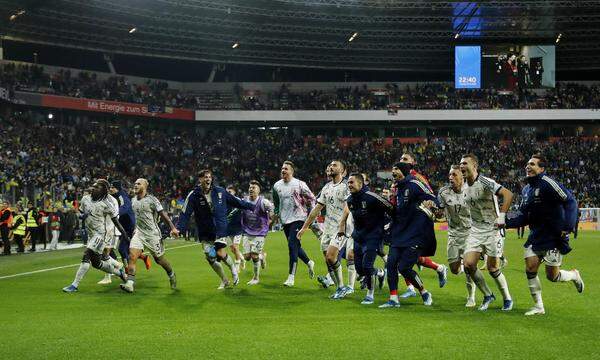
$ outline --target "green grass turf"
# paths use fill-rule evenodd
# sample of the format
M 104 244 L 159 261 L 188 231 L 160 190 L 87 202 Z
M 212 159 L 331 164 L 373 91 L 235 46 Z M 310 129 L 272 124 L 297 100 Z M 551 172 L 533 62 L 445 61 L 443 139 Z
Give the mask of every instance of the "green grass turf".
M 574 251 L 565 258 L 563 268 L 578 267 L 586 281 L 585 294 L 578 294 L 571 283 L 550 283 L 541 276 L 547 315 L 528 319 L 522 315 L 531 305 L 522 259 L 522 242 L 511 232 L 505 246 L 509 262 L 505 272 L 515 303 L 515 309 L 509 313 L 500 312 L 500 297 L 492 280 L 486 274 L 486 279 L 499 298 L 487 313 L 464 308 L 465 296 L 464 275 L 449 275 L 449 284 L 439 290 L 436 273 L 426 268 L 421 274 L 434 299 L 433 307 L 424 307 L 416 297 L 402 302 L 402 308 L 381 310 L 376 307 L 387 299 L 387 289 L 376 292 L 376 305 L 363 307 L 358 303 L 364 294 L 359 290 L 347 300 L 335 301 L 327 299 L 331 291 L 319 288 L 315 280 L 309 280 L 305 265 L 299 265 L 295 289 L 281 286 L 287 275 L 287 247 L 282 233 L 270 234 L 267 239 L 268 267 L 263 273 L 260 286 L 249 287 L 244 284 L 251 278 L 251 262 L 242 274 L 240 285 L 233 290 L 216 291 L 219 281 L 204 259 L 200 246 L 173 249 L 166 252 L 177 273 L 179 290 L 172 293 L 162 269 L 155 264 L 150 271 L 138 269 L 136 294 L 122 293 L 116 281 L 106 287 L 95 284 L 103 275 L 95 269 L 90 270 L 76 294 L 65 294 L 60 289 L 72 281 L 76 267 L 0 280 L 2 355 L 3 359 L 72 358 L 148 359 L 161 358 L 261 358 L 425 358 L 477 359 L 524 358 L 600 358 L 597 331 L 600 325 L 598 280 L 600 275 L 597 265 L 600 232 L 583 232 L 573 243 Z M 0 258 L 0 276 L 78 263 L 82 249 Z M 302 241 L 310 256 L 316 261 L 319 274 L 325 270 L 316 239 L 311 235 Z M 439 233 L 437 262 L 445 262 L 446 233 Z M 184 241 L 170 241 L 168 247 L 181 246 Z

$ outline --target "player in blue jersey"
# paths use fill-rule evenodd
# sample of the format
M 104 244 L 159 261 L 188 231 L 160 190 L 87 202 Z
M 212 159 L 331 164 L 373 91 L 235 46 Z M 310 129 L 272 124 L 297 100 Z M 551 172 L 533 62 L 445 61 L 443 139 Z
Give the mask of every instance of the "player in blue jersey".
M 571 251 L 569 243 L 569 234 L 574 231 L 578 214 L 577 202 L 570 191 L 550 177 L 545 173 L 546 161 L 542 155 L 535 154 L 528 161 L 525 168 L 527 185 L 522 189 L 522 201 L 517 212 L 509 215 L 507 222 L 507 227 L 529 226 L 529 235 L 524 245 L 525 249 L 524 257 L 529 288 L 535 305 L 525 315 L 541 315 L 545 313 L 541 292 L 541 284 L 537 274 L 541 262 L 546 262 L 545 270 L 547 279 L 553 282 L 573 282 L 577 291 L 582 294 L 584 287 L 584 283 L 578 270 L 561 270 L 563 256 Z

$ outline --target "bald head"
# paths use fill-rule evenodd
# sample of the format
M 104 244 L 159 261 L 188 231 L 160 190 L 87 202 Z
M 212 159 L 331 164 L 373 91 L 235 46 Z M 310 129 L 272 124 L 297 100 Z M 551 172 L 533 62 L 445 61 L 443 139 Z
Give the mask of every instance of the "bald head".
M 134 186 L 134 192 L 138 197 L 142 197 L 146 195 L 149 183 L 146 179 L 142 178 L 139 178 L 135 181 Z

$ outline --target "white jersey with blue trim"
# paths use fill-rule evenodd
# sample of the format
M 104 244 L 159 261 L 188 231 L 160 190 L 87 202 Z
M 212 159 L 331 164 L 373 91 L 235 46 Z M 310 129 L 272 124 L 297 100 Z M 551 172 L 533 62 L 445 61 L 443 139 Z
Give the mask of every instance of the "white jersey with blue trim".
M 346 180 L 342 179 L 340 182 L 336 183 L 332 181 L 328 182 L 322 189 L 317 199 L 317 203 L 321 204 L 325 209 L 324 233 L 333 234 L 333 235 L 337 234 L 339 227 L 339 223 L 343 214 L 346 204 L 346 200 L 350 194 Z
M 500 190 L 502 186 L 493 180 L 482 175 L 478 175 L 473 184 L 467 186 L 465 190 L 465 199 L 470 211 L 472 223 L 472 230 L 477 231 L 491 231 L 495 230 L 495 224 L 499 214 L 499 208 L 497 194 Z

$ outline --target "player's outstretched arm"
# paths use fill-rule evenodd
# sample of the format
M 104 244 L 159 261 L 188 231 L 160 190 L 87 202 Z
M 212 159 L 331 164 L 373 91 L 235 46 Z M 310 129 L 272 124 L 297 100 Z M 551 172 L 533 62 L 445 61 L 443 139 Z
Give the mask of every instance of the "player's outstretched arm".
M 185 231 L 187 227 L 190 218 L 194 210 L 195 205 L 196 201 L 196 197 L 193 191 L 191 191 L 186 198 L 182 211 L 179 217 L 179 222 L 178 220 L 177 228 L 180 233 Z
M 321 212 L 323 208 L 323 204 L 317 203 L 316 205 L 311 211 L 307 218 L 302 227 L 299 231 L 296 237 L 300 240 L 305 231 L 309 229 L 310 225 L 315 221 L 317 217 Z
M 170 233 L 170 235 L 174 237 L 178 237 L 179 235 L 179 231 L 175 226 L 165 210 L 163 210 L 159 212 L 159 215 L 166 224 L 168 224 L 171 230 Z
M 249 210 L 253 210 L 255 208 L 255 204 L 248 202 L 228 193 L 229 192 L 225 192 L 226 202 L 229 206 L 236 208 Z
M 126 232 L 120 223 L 118 219 L 118 215 L 117 217 L 111 218 L 111 219 L 113 223 L 117 229 L 125 239 L 125 240 L 129 242 L 130 240 L 130 239 Z

